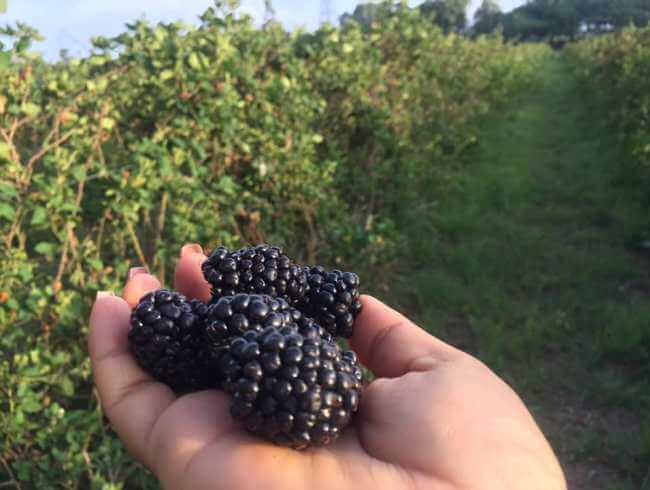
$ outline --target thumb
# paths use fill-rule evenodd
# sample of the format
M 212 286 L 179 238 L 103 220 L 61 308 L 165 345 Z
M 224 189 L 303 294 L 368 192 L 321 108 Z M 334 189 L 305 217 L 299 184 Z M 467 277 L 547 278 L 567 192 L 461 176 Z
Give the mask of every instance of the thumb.
M 398 377 L 412 370 L 419 371 L 429 369 L 436 361 L 451 360 L 464 354 L 462 352 L 434 337 L 413 323 L 401 314 L 371 296 L 363 295 L 361 299 L 364 308 L 356 319 L 353 336 L 350 341 L 350 345 L 357 353 L 362 363 L 366 366 L 378 377 Z

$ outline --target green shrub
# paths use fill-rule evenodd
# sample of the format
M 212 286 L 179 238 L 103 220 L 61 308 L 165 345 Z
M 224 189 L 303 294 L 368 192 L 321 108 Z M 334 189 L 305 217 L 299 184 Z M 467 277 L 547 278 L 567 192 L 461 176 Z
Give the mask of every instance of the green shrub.
M 570 50 L 583 86 L 597 104 L 609 113 L 609 122 L 630 150 L 632 157 L 629 161 L 620 162 L 621 182 L 628 185 L 636 195 L 644 217 L 643 223 L 632 239 L 637 246 L 643 241 L 650 239 L 650 27 L 644 28 L 631 27 L 611 34 L 592 38 L 579 43 Z
M 575 63 L 581 86 L 589 101 L 599 113 L 607 114 L 606 124 L 616 133 L 629 152 L 630 157 L 616 162 L 614 185 L 620 185 L 635 204 L 622 231 L 622 237 L 633 253 L 643 253 L 650 238 L 650 27 L 641 29 L 631 27 L 614 33 L 585 40 L 573 46 L 569 52 Z M 603 355 L 614 358 L 623 358 L 627 360 L 646 360 L 650 354 L 650 312 L 643 304 L 643 294 L 632 291 L 625 311 L 615 309 L 606 316 L 602 326 L 596 333 L 597 347 Z

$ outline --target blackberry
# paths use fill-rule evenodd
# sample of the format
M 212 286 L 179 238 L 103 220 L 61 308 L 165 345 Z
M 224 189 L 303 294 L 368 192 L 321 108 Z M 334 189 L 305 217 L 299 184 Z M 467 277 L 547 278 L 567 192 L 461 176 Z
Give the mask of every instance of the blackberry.
M 268 295 L 240 293 L 232 296 L 224 296 L 214 300 L 208 307 L 204 315 L 203 332 L 205 343 L 215 346 L 221 345 L 232 337 L 241 336 L 249 330 L 260 332 L 267 327 L 281 328 L 287 326 L 291 326 L 297 329 L 300 333 L 304 333 L 309 329 L 313 329 L 317 335 L 326 336 L 331 341 L 331 336 L 311 319 L 303 315 L 298 309 L 291 307 L 284 298 L 274 298 Z
M 332 335 L 336 337 L 340 336 L 348 338 L 352 336 L 354 320 L 362 308 L 359 289 L 359 277 L 354 273 L 335 270 L 328 272 L 321 266 L 303 268 L 307 276 L 308 290 L 303 300 L 296 305 L 304 314 L 312 318 Z
M 268 295 L 240 293 L 235 295 L 215 298 L 209 306 L 206 313 L 204 334 L 207 341 L 216 344 L 222 343 L 230 337 L 243 335 L 245 331 L 252 330 L 260 331 L 267 326 L 283 327 L 293 322 L 292 312 L 287 302 L 282 298 L 274 298 Z
M 214 298 L 233 295 L 240 292 L 249 293 L 265 294 L 275 297 L 280 296 L 293 303 L 303 298 L 306 290 L 306 276 L 301 267 L 295 265 L 291 259 L 278 247 L 263 244 L 231 251 L 225 247 L 217 247 L 203 264 L 202 269 L 205 279 L 212 285 L 212 294 Z
M 240 293 L 233 296 L 224 296 L 214 300 L 207 308 L 203 316 L 201 331 L 202 340 L 199 354 L 204 378 L 203 385 L 212 388 L 221 388 L 223 379 L 218 374 L 218 363 L 232 338 L 241 336 L 250 331 L 260 332 L 267 327 L 292 327 L 303 335 L 318 336 L 331 340 L 332 338 L 328 332 L 298 310 L 292 307 L 282 298 L 276 298 L 266 295 L 252 295 L 245 293 Z
M 167 384 L 177 392 L 193 391 L 202 387 L 201 365 L 196 355 L 200 348 L 201 340 L 202 317 L 206 312 L 206 305 L 197 300 L 188 301 L 182 294 L 164 289 L 160 289 L 144 296 L 132 312 L 130 329 L 128 335 L 129 340 L 138 363 L 156 379 Z
M 358 409 L 362 384 L 362 373 L 355 354 L 351 351 L 342 352 L 337 343 L 322 338 L 313 330 L 303 336 L 295 328 L 268 326 L 261 331 L 249 330 L 242 336 L 231 339 L 226 354 L 222 356 L 219 363 L 225 390 L 233 396 L 231 413 L 234 418 L 241 421 L 248 430 L 281 445 L 298 449 L 329 444 L 335 441 Z

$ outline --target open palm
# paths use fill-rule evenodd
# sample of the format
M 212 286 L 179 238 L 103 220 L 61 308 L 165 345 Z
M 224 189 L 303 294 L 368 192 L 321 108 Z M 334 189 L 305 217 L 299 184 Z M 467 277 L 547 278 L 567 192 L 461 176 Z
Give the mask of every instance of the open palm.
M 131 453 L 155 473 L 165 488 L 174 489 L 366 489 L 495 489 L 558 490 L 566 488 L 562 472 L 552 450 L 520 399 L 509 387 L 478 360 L 427 334 L 401 315 L 370 296 L 362 296 L 364 308 L 356 322 L 351 345 L 363 363 L 378 377 L 365 390 L 356 420 L 333 445 L 300 452 L 276 446 L 252 436 L 228 415 L 229 399 L 224 392 L 209 390 L 178 396 L 141 369 L 130 353 L 127 337 L 131 309 L 146 292 L 162 287 L 157 279 L 141 270 L 133 271 L 121 297 L 100 293 L 92 311 L 89 345 L 95 380 L 104 411 Z M 175 273 L 175 288 L 189 297 L 209 299 L 209 286 L 203 279 L 199 265 L 206 259 L 198 246 L 184 246 Z

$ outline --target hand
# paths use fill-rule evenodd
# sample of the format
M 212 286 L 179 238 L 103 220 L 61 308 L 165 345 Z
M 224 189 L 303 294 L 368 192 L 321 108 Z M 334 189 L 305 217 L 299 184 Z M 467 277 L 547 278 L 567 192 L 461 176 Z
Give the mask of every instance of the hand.
M 557 490 L 566 489 L 563 473 L 550 447 L 518 395 L 481 362 L 426 333 L 397 312 L 369 296 L 362 296 L 364 308 L 357 320 L 351 345 L 363 363 L 378 377 L 366 387 L 356 421 L 334 445 L 300 452 L 275 446 L 250 435 L 230 418 L 228 395 L 213 389 L 177 397 L 166 385 L 156 382 L 140 368 L 130 353 L 127 337 L 131 309 L 146 292 L 162 287 L 157 279 L 142 270 L 133 270 L 121 297 L 99 293 L 91 315 L 89 345 L 95 381 L 105 413 L 132 455 L 153 471 L 166 489 L 226 489 L 376 489 L 489 490 L 494 489 Z M 175 288 L 189 297 L 209 299 L 209 288 L 199 269 L 205 257 L 197 245 L 184 246 L 175 274 Z

